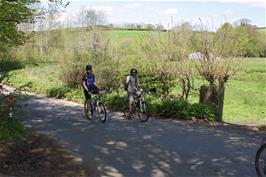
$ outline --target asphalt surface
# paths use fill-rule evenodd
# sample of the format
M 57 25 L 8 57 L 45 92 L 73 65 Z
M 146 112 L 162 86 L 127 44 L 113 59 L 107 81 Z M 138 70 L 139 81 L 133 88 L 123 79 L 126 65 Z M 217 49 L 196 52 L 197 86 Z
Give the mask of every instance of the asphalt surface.
M 28 113 L 24 121 L 25 125 L 33 128 L 41 132 L 49 135 L 61 142 L 64 147 L 76 155 L 78 160 L 89 167 L 92 172 L 92 176 L 129 177 L 256 177 L 254 165 L 254 158 L 262 137 L 266 135 L 261 133 L 238 126 L 226 126 L 218 125 L 214 126 L 203 123 L 197 123 L 181 121 L 151 119 L 144 124 L 137 119 L 128 120 L 123 117 L 121 113 L 114 113 L 108 112 L 108 118 L 106 122 L 102 123 L 96 119 L 90 121 L 85 118 L 82 105 L 77 104 L 51 98 L 36 96 L 32 96 L 25 103 Z

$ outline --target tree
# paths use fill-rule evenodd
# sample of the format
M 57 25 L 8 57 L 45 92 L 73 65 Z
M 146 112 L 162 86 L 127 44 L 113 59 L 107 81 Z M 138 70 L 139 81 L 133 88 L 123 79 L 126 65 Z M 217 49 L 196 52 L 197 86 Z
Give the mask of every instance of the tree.
M 238 62 L 237 58 L 240 54 L 240 50 L 238 50 L 239 46 L 237 39 L 239 39 L 240 36 L 234 34 L 231 24 L 225 23 L 222 27 L 217 33 L 211 33 L 205 30 L 201 30 L 200 41 L 200 51 L 203 56 L 197 63 L 197 69 L 201 77 L 206 80 L 210 84 L 206 85 L 202 85 L 200 91 L 200 103 L 206 104 L 213 108 L 217 120 L 221 121 L 222 119 L 224 98 L 225 89 L 225 85 L 228 81 L 237 71 L 239 69 L 237 63 Z
M 155 29 L 155 26 L 152 24 L 147 24 L 146 27 L 147 30 L 151 31 Z
M 29 23 L 33 21 L 33 17 L 34 9 L 29 6 L 40 1 L 38 0 L 16 0 L 18 1 L 10 0 L 0 0 L 0 52 L 4 47 L 5 46 L 13 46 L 20 45 L 24 43 L 28 36 L 27 34 L 23 32 L 18 30 L 17 25 L 23 23 Z
M 88 27 L 92 29 L 96 26 L 103 25 L 106 23 L 106 15 L 101 11 L 97 11 L 93 9 L 90 9 L 85 12 L 85 16 L 84 18 L 86 19 L 84 19 L 87 26 Z
M 164 30 L 164 26 L 160 23 L 158 24 L 156 24 L 156 30 L 161 31 L 162 31 Z
M 33 23 L 34 21 L 34 14 L 35 16 L 38 9 L 39 11 L 39 6 L 36 5 L 40 3 L 40 0 L 0 0 L 0 51 L 2 51 L 8 47 L 16 46 L 24 44 L 26 40 L 30 37 L 30 34 L 22 31 L 18 28 L 18 25 L 24 23 Z M 49 7 L 54 6 L 53 11 L 57 10 L 61 7 L 66 7 L 69 3 L 64 4 L 63 0 L 49 0 L 48 3 L 49 3 Z M 42 8 L 42 11 L 38 13 L 43 13 L 47 12 L 51 13 L 53 12 L 49 10 L 45 12 L 45 8 Z

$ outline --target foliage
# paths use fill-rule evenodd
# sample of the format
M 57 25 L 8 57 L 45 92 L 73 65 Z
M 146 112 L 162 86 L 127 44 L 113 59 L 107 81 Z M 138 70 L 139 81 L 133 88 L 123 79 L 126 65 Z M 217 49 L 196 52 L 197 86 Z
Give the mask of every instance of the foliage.
M 22 124 L 17 120 L 16 119 L 12 119 L 4 117 L 1 116 L 0 123 L 0 141 L 4 141 L 13 139 L 18 138 L 22 138 L 26 136 L 26 131 Z
M 103 97 L 103 99 L 102 99 L 105 104 L 106 105 L 113 110 L 118 111 L 123 111 L 123 109 L 127 103 L 127 96 L 125 95 L 121 95 L 113 93 L 114 94 L 111 94 L 107 96 Z
M 152 65 L 148 65 L 147 68 L 143 68 L 140 73 L 139 76 L 139 77 L 141 81 L 141 85 L 143 88 L 145 90 L 154 94 L 158 97 L 166 96 L 170 94 L 171 88 L 173 88 L 175 84 L 176 84 L 174 75 L 173 75 L 166 71 L 168 69 L 162 69 L 165 68 L 170 67 L 170 65 L 166 64 L 163 66 L 159 66 L 159 64 L 154 64 Z
M 262 131 L 266 131 L 266 125 L 263 125 L 259 127 L 259 130 Z
M 193 103 L 195 104 L 192 104 L 189 110 L 189 116 L 194 117 L 198 119 L 204 119 L 212 121 L 216 119 L 215 118 L 214 113 L 212 109 L 206 105 L 198 103 Z
M 0 72 L 5 72 L 16 69 L 20 69 L 24 67 L 24 65 L 20 60 L 16 59 L 11 56 L 7 54 L 8 55 L 4 55 L 0 56 Z
M 89 48 L 85 51 L 81 50 L 77 47 L 65 53 L 65 57 L 61 64 L 61 73 L 60 77 L 63 82 L 66 85 L 73 88 L 78 88 L 81 84 L 81 78 L 84 73 L 85 75 L 85 66 L 89 63 L 93 65 L 93 70 L 95 74 L 96 78 L 96 82 L 100 87 L 109 91 L 115 91 L 119 89 L 121 81 L 119 66 L 120 66 L 119 59 L 119 50 L 111 44 L 110 40 L 103 40 L 103 36 L 101 36 L 99 31 L 91 31 L 91 39 Z
M 246 22 L 242 21 L 243 22 L 236 23 L 235 26 L 234 26 L 229 23 L 224 23 L 217 31 L 215 35 L 216 39 L 221 40 L 222 40 L 223 53 L 228 55 L 235 56 L 253 57 L 266 56 L 265 53 L 265 49 L 266 43 L 265 38 L 265 34 L 259 32 L 254 26 L 250 25 Z
M 192 39 L 192 27 L 187 23 L 182 23 L 181 25 L 177 26 L 172 30 L 166 33 L 159 32 L 151 34 L 148 38 L 144 38 L 141 44 L 141 49 L 143 58 L 149 61 L 152 61 L 153 66 L 151 70 L 155 71 L 155 77 L 153 77 L 153 82 L 157 77 L 157 85 L 162 84 L 162 87 L 154 87 L 161 91 L 158 93 L 164 96 L 168 96 L 175 83 L 177 77 L 181 85 L 182 93 L 182 98 L 187 99 L 191 90 L 193 89 L 193 75 L 191 67 L 189 65 L 188 56 L 192 51 L 190 47 Z
M 19 0 L 15 1 L 1 0 L 0 3 L 0 52 L 2 48 L 2 46 L 15 46 L 20 45 L 24 43 L 28 36 L 24 32 L 20 31 L 17 27 L 18 24 L 23 23 L 32 22 L 33 18 L 34 9 L 29 6 L 35 3 L 40 1 L 38 0 Z
M 232 78 L 231 82 L 228 82 L 226 86 L 225 102 L 224 107 L 224 121 L 228 122 L 251 121 L 260 121 L 265 119 L 266 115 L 265 109 L 266 101 L 265 99 L 266 95 L 266 86 L 265 88 L 266 76 L 265 59 L 253 58 L 245 59 L 239 64 L 242 69 L 237 75 Z M 50 95 L 50 94 L 56 97 L 61 97 L 65 99 L 78 101 L 78 102 L 82 103 L 84 98 L 82 90 L 78 89 L 66 89 L 58 79 L 60 68 L 57 64 L 51 63 L 46 65 L 42 64 L 35 66 L 28 66 L 22 69 L 14 71 L 11 71 L 5 79 L 4 82 L 15 87 L 18 87 L 24 83 L 31 82 L 34 84 L 29 91 L 32 92 Z M 162 101 L 154 96 L 151 98 L 147 96 L 147 102 L 152 105 L 158 105 Z M 191 104 L 196 103 L 199 101 L 198 93 L 190 95 L 188 100 Z M 180 93 L 180 85 L 176 85 L 170 94 L 177 95 Z M 203 82 L 197 74 L 195 80 L 195 87 L 199 87 Z M 152 112 L 156 112 L 157 107 L 152 106 Z M 141 68 L 140 74 L 145 70 Z M 127 73 L 130 70 L 126 69 Z M 140 78 L 142 82 L 144 80 Z M 151 85 L 154 82 L 150 82 Z
M 202 29 L 203 33 L 200 38 L 200 44 L 201 42 L 200 48 L 201 56 L 199 61 L 197 64 L 197 69 L 200 75 L 210 83 L 210 85 L 217 85 L 223 84 L 227 82 L 229 78 L 233 76 L 239 68 L 238 68 L 236 63 L 240 61 L 235 57 L 239 55 L 241 51 L 238 50 L 239 46 L 235 39 L 240 36 L 231 37 L 231 28 L 229 24 L 223 25 L 221 30 L 218 30 L 216 34 L 212 34 Z M 236 52 L 230 53 L 231 50 Z
M 87 63 L 87 57 L 90 58 L 90 54 L 86 52 L 83 53 L 76 48 L 72 51 L 64 53 L 64 59 L 65 60 L 61 61 L 61 65 L 60 70 L 61 70 L 59 78 L 65 85 L 71 88 L 78 88 L 80 85 L 81 87 L 81 78 L 82 76 L 85 72 L 85 67 Z
M 199 103 L 191 104 L 185 100 L 178 98 L 173 98 L 163 99 L 163 100 L 153 97 L 147 97 L 147 100 L 146 100 L 149 105 L 149 110 L 148 110 L 151 114 L 169 117 L 174 118 L 185 119 L 189 119 L 193 118 L 202 119 L 213 121 L 214 119 L 214 114 L 212 110 L 207 106 Z M 127 99 L 126 95 L 112 94 L 107 96 L 103 99 L 105 104 L 112 108 L 113 110 L 122 111 L 123 111 L 123 109 L 127 103 Z

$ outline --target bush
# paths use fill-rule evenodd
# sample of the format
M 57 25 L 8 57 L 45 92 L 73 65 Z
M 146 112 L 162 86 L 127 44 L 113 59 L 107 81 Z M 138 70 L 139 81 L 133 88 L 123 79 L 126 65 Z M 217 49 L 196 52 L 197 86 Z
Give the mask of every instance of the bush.
M 167 100 L 163 100 L 161 105 L 158 108 L 159 111 L 160 109 L 160 114 L 164 116 L 172 116 L 176 118 L 181 118 L 183 119 L 190 118 L 189 115 L 189 111 L 190 105 L 187 101 L 180 99 L 165 99 Z
M 111 94 L 106 96 L 102 99 L 104 103 L 104 104 L 109 107 L 113 110 L 118 111 L 123 111 L 124 108 L 127 103 L 127 96 L 125 95 Z
M 24 64 L 16 59 L 12 58 L 9 58 L 11 57 L 7 55 L 5 56 L 0 56 L 0 72 L 7 72 L 12 70 L 24 68 Z
M 46 95 L 53 97 L 60 98 L 65 98 L 67 93 L 68 93 L 70 89 L 66 87 L 55 87 L 51 88 L 47 90 L 46 91 Z
M 214 113 L 208 106 L 200 104 L 201 103 L 191 104 L 185 100 L 178 98 L 167 99 L 161 100 L 157 98 L 149 96 L 146 100 L 148 104 L 149 108 L 149 113 L 162 116 L 175 118 L 182 119 L 190 119 L 194 117 L 195 118 L 199 119 L 210 120 L 211 121 L 215 119 L 214 117 Z M 127 96 L 125 95 L 113 94 L 106 96 L 103 99 L 104 103 L 112 109 L 118 111 L 123 111 L 123 109 L 127 103 Z
M 79 49 L 75 49 L 70 53 L 64 53 L 65 56 L 64 59 L 61 64 L 61 70 L 59 78 L 65 85 L 71 88 L 78 88 L 81 84 L 81 79 L 82 73 L 83 75 L 85 71 L 85 67 L 88 62 L 88 58 L 90 58 L 89 54 L 86 52 L 82 52 L 77 50 Z
M 263 125 L 258 128 L 260 131 L 266 131 L 266 125 Z
M 7 114 L 4 118 L 2 117 L 1 116 L 0 123 L 0 141 L 4 141 L 18 138 L 22 138 L 26 136 L 26 131 L 22 124 L 17 120 L 13 119 L 11 119 L 7 118 Z
M 190 117 L 194 117 L 198 119 L 204 119 L 212 121 L 215 120 L 214 112 L 209 106 L 198 103 L 196 103 L 191 105 L 189 111 L 189 115 Z
M 157 97 L 165 96 L 169 95 L 169 94 L 171 90 L 175 85 L 176 83 L 176 79 L 166 71 L 161 70 L 158 68 L 148 68 L 141 70 L 140 74 L 139 72 L 140 83 L 144 90 L 153 94 Z

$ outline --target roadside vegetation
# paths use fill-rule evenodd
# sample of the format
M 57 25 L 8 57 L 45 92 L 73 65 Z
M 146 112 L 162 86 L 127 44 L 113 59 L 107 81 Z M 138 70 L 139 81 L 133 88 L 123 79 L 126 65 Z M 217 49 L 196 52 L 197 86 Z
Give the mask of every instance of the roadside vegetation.
M 150 113 L 157 115 L 187 119 L 196 118 L 211 120 L 220 120 L 232 122 L 254 120 L 262 120 L 266 118 L 264 110 L 265 97 L 265 58 L 257 58 L 266 56 L 266 44 L 264 40 L 265 34 L 260 32 L 246 19 L 241 19 L 233 24 L 225 23 L 215 32 L 207 31 L 208 27 L 201 21 L 201 26 L 196 28 L 188 22 L 174 25 L 173 29 L 168 31 L 162 30 L 159 26 L 146 25 L 145 30 L 140 26 L 128 26 L 125 31 L 111 25 L 106 25 L 106 15 L 92 9 L 81 12 L 80 21 L 82 28 L 63 28 L 50 18 L 40 18 L 36 26 L 38 30 L 29 40 L 23 39 L 25 44 L 15 48 L 7 46 L 1 50 L 1 72 L 4 73 L 1 79 L 5 83 L 16 87 L 31 81 L 33 86 L 28 91 L 39 93 L 58 98 L 63 98 L 83 103 L 83 94 L 81 89 L 80 78 L 84 71 L 84 66 L 89 63 L 93 65 L 98 84 L 102 88 L 108 90 L 109 94 L 103 99 L 110 108 L 116 109 L 125 103 L 125 93 L 122 88 L 125 77 L 132 66 L 137 67 L 140 71 L 139 75 L 141 83 L 150 104 Z M 24 22 L 25 36 L 32 26 Z

